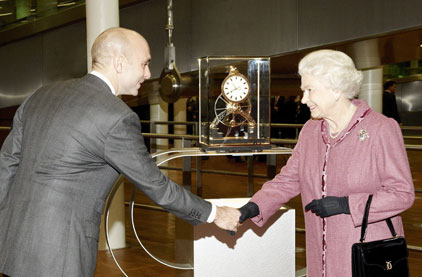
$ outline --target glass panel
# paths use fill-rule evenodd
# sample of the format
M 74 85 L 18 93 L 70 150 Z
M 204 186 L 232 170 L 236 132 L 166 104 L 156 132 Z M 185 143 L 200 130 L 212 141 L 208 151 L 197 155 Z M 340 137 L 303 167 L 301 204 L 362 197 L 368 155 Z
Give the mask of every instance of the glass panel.
M 199 59 L 200 81 L 199 79 L 201 109 L 200 110 L 200 124 L 201 128 L 200 143 L 203 149 L 227 152 L 258 150 L 269 147 L 270 141 L 269 121 L 270 115 L 270 59 L 266 57 L 218 57 L 214 56 Z

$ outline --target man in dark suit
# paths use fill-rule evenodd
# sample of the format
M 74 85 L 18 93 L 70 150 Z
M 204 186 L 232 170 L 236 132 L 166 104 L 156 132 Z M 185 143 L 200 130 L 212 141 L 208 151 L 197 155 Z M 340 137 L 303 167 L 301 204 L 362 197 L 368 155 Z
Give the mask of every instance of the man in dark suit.
M 121 173 L 160 206 L 194 225 L 206 222 L 213 222 L 221 228 L 236 231 L 235 221 L 241 216 L 238 210 L 226 207 L 217 207 L 184 189 L 162 174 L 148 153 L 142 137 L 139 118 L 127 105 L 116 96 L 124 94 L 136 95 L 144 80 L 150 78 L 149 64 L 150 58 L 149 46 L 144 38 L 136 32 L 121 28 L 112 28 L 101 34 L 92 46 L 93 71 L 80 79 L 49 85 L 40 89 L 22 103 L 15 115 L 12 128 L 1 149 L 0 160 L 0 271 L 13 277 L 26 276 L 93 276 L 96 264 L 100 219 L 104 209 L 104 204 L 114 182 Z
M 388 117 L 393 118 L 400 124 L 401 124 L 401 122 L 397 106 L 396 97 L 395 95 L 396 83 L 395 81 L 388 81 L 384 84 L 383 101 L 383 114 Z

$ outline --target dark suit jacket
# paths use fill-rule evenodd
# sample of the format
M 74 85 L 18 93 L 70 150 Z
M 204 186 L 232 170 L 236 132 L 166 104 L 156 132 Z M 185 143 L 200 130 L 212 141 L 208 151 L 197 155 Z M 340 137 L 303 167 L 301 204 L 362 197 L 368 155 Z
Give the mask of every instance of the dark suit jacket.
M 393 118 L 399 123 L 401 123 L 401 122 L 397 106 L 396 98 L 395 94 L 384 91 L 383 94 L 383 114 L 388 117 Z
M 123 173 L 127 178 L 159 205 L 194 225 L 205 222 L 211 211 L 211 204 L 183 189 L 161 173 L 147 151 L 141 132 L 139 118 L 125 103 L 111 93 L 107 85 L 98 77 L 88 74 L 82 78 L 41 88 L 24 102 L 17 111 L 13 123 L 13 128 L 2 147 L 0 158 L 0 272 L 16 277 L 23 276 L 93 276 L 95 268 L 99 234 L 99 225 L 106 198 L 119 174 Z

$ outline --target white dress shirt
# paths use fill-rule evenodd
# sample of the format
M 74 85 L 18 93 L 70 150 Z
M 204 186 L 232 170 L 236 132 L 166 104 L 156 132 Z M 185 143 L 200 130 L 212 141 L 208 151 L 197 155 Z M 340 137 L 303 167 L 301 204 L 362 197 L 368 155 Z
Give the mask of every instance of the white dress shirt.
M 102 80 L 107 84 L 111 91 L 112 91 L 113 95 L 116 95 L 115 89 L 114 88 L 109 80 L 102 74 L 96 71 L 91 71 L 90 74 L 94 75 L 101 79 Z

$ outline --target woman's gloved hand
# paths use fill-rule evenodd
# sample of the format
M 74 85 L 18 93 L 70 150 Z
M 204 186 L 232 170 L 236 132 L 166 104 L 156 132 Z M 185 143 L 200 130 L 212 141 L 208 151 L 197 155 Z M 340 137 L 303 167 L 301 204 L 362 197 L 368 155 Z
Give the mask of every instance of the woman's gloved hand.
M 342 197 L 328 196 L 321 199 L 314 199 L 304 207 L 306 212 L 310 210 L 322 218 L 328 217 L 333 215 L 342 214 L 350 214 L 349 206 L 348 201 L 348 197 Z
M 256 203 L 252 202 L 248 202 L 248 203 L 241 207 L 239 210 L 241 213 L 240 220 L 239 218 L 239 223 L 243 223 L 244 221 L 248 219 L 256 216 L 259 215 L 259 208 Z
M 259 215 L 259 208 L 256 203 L 252 202 L 248 202 L 248 203 L 241 207 L 239 210 L 241 214 L 239 218 L 239 222 L 240 224 L 242 223 L 249 218 L 255 217 L 255 216 Z M 236 232 L 232 231 L 228 231 L 230 230 L 226 231 L 231 235 L 234 236 Z

